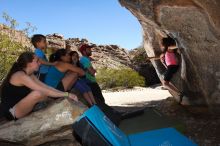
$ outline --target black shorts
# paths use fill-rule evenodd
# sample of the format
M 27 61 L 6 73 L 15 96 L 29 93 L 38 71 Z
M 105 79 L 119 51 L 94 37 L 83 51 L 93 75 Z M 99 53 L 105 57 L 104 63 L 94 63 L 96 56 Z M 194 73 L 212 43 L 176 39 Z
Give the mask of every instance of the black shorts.
M 58 90 L 65 92 L 65 91 L 62 81 L 60 81 L 56 88 Z
M 46 75 L 46 74 L 39 73 L 37 77 L 38 77 L 38 79 L 42 82 L 44 82 Z
M 0 118 L 3 117 L 5 117 L 7 120 L 11 121 L 12 120 L 17 120 L 17 118 L 13 116 L 11 112 L 10 112 L 8 108 L 6 108 L 6 106 L 0 103 Z
M 171 65 L 169 66 L 168 66 L 166 71 L 164 75 L 164 80 L 166 81 L 170 81 L 175 73 L 178 71 L 179 66 L 177 65 Z

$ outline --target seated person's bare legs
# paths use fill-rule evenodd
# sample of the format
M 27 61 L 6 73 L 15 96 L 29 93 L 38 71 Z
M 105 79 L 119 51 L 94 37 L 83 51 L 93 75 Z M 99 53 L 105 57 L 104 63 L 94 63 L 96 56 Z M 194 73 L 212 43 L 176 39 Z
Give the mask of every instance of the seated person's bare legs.
M 25 97 L 14 106 L 15 110 L 15 114 L 16 118 L 21 118 L 25 116 L 32 111 L 32 110 L 36 103 L 40 102 L 41 101 L 46 100 L 46 96 L 40 92 L 38 91 L 33 91 Z
M 83 94 L 84 97 L 91 107 L 93 104 L 89 94 L 87 93 L 89 92 L 87 92 Z
M 93 92 L 88 92 L 88 93 L 93 104 L 96 104 L 96 102 L 92 93 Z
M 71 90 L 72 87 L 75 82 L 77 81 L 78 77 L 77 73 L 69 72 L 67 72 L 65 76 L 62 80 L 62 81 L 65 91 Z

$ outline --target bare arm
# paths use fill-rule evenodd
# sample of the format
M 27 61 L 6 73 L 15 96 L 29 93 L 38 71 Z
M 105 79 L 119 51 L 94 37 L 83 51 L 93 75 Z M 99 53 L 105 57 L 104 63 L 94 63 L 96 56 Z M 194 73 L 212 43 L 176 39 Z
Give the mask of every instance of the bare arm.
M 78 67 L 73 66 L 72 64 L 66 63 L 64 64 L 63 64 L 66 69 L 71 71 L 74 72 L 78 73 L 79 76 L 84 76 L 85 74 L 84 70 Z
M 87 69 L 90 74 L 94 76 L 95 76 L 96 71 L 92 66 Z
M 46 89 L 51 90 L 54 92 L 58 92 L 56 91 L 61 92 L 63 93 L 59 93 L 62 94 L 64 94 L 64 97 L 67 96 L 73 100 L 78 101 L 78 99 L 76 95 L 75 94 L 69 93 L 67 95 L 67 92 L 63 92 L 56 89 L 49 86 L 48 86 L 36 78 L 36 76 L 32 75 L 31 78 L 38 84 L 44 88 L 48 88 Z M 58 96 L 61 97 L 63 96 Z
M 46 65 L 51 66 L 56 64 L 56 62 L 53 62 L 53 63 L 45 61 L 39 58 L 40 63 Z
M 21 84 L 33 90 L 42 92 L 44 94 L 48 96 L 57 98 L 58 97 L 62 97 L 66 96 L 66 93 L 55 89 L 51 89 L 50 87 L 46 87 L 46 85 L 43 85 L 42 87 L 43 82 L 42 84 L 38 82 L 34 81 L 36 80 L 31 77 L 23 73 L 19 73 L 18 83 L 19 81 L 20 83 Z
M 159 60 L 161 58 L 159 57 L 147 57 L 147 60 Z
M 47 88 L 48 90 L 53 90 L 55 92 L 57 91 L 55 88 L 52 88 L 53 87 L 48 86 L 39 80 L 35 75 L 32 75 L 31 78 L 36 82 L 36 84 L 40 85 L 41 87 L 43 87 L 43 88 Z M 59 90 L 58 90 L 59 91 Z
M 167 68 L 167 65 L 165 63 L 165 54 L 163 52 L 160 56 L 160 60 L 161 62 L 164 66 L 165 67 Z

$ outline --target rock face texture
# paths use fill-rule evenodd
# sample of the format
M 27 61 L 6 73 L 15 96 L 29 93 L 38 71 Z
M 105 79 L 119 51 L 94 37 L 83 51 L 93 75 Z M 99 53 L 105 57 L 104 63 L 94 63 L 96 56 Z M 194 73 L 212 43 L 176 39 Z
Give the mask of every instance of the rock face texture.
M 72 145 L 77 143 L 72 135 L 72 129 L 71 125 L 75 122 L 78 117 L 83 114 L 83 112 L 87 109 L 84 105 L 79 103 L 75 103 L 66 99 L 57 101 L 45 109 L 33 113 L 28 116 L 18 120 L 14 122 L 14 121 L 3 124 L 1 124 L 0 129 L 0 145 L 4 145 L 2 141 L 7 141 L 8 145 L 11 144 L 8 142 L 13 142 L 17 145 L 25 145 L 29 146 L 40 145 L 45 145 L 49 143 L 61 142 L 62 143 L 68 142 L 72 144 Z
M 64 48 L 66 47 L 66 43 L 64 39 L 64 36 L 60 34 L 56 33 L 52 34 L 46 35 L 48 45 L 48 49 L 49 48 L 57 49 Z
M 12 29 L 2 24 L 0 24 L 0 34 L 7 35 L 8 35 L 12 40 L 13 41 L 20 43 L 25 47 L 32 47 L 31 42 L 30 44 L 30 40 L 23 31 L 20 31 Z
M 122 6 L 126 7 L 134 16 L 136 16 L 143 29 L 144 47 L 149 57 L 158 56 L 161 52 L 159 48 L 159 41 L 162 37 L 166 37 L 168 34 L 176 39 L 181 50 L 181 67 L 172 82 L 179 90 L 183 91 L 190 101 L 191 103 L 198 104 L 207 104 L 211 107 L 220 104 L 220 38 L 220 0 L 214 0 L 211 1 L 207 0 L 119 0 Z M 164 70 L 163 66 L 161 65 L 160 61 L 152 61 L 153 64 L 160 78 Z
M 132 65 L 128 51 L 116 45 L 108 45 L 102 46 L 104 45 L 101 45 L 94 47 L 94 52 L 92 58 L 93 56 L 94 62 L 94 67 L 97 68 L 101 68 L 105 67 L 110 68 L 116 68 L 118 69 L 123 67 L 128 68 L 132 67 Z

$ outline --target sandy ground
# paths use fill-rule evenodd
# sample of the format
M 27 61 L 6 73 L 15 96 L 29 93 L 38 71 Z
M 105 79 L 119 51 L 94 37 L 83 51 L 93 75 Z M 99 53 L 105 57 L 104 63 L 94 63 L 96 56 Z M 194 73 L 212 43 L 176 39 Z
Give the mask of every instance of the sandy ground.
M 129 89 L 116 92 L 104 91 L 103 90 L 103 94 L 107 104 L 111 106 L 131 106 L 135 104 L 136 103 L 146 102 L 162 100 L 167 98 L 171 96 L 169 92 L 166 90 L 161 90 L 161 87 L 158 87 L 154 89 L 152 88 L 145 88 L 137 87 L 133 89 Z

